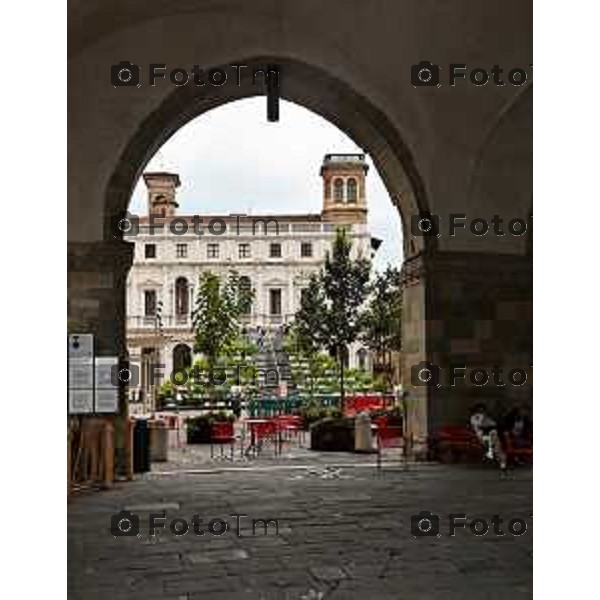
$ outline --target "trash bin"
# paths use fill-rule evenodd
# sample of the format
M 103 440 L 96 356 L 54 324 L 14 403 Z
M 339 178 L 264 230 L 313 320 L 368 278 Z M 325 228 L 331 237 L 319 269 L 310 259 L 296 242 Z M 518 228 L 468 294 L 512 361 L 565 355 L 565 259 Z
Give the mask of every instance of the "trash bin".
M 355 452 L 373 452 L 374 449 L 370 415 L 366 412 L 360 412 L 355 419 Z
M 164 462 L 168 460 L 168 442 L 169 430 L 166 423 L 162 420 L 150 421 L 150 428 L 149 432 L 150 436 L 150 460 L 153 462 Z
M 141 473 L 150 471 L 150 454 L 149 431 L 147 419 L 136 419 L 133 434 L 133 473 Z

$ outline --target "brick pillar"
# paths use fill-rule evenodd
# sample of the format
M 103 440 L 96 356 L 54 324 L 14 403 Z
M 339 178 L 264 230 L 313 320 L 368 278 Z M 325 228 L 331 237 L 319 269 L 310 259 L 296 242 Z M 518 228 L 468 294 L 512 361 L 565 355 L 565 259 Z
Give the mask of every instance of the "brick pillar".
M 493 414 L 504 413 L 517 403 L 532 406 L 532 255 L 523 256 L 482 253 L 436 252 L 407 260 L 404 266 L 404 337 L 403 369 L 405 388 L 409 389 L 409 430 L 413 432 L 417 443 L 426 441 L 426 436 L 442 423 L 466 423 L 471 406 L 478 402 L 484 402 Z M 412 386 L 410 368 L 423 360 L 428 361 L 440 368 L 440 387 Z M 468 376 L 476 368 L 483 368 L 491 377 L 485 386 L 473 385 Z M 508 373 L 513 369 L 522 369 L 527 375 L 527 382 L 521 386 L 509 384 Z M 450 385 L 451 364 L 467 366 L 466 379 L 458 379 L 456 385 Z M 497 366 L 504 371 L 498 377 L 506 385 L 499 387 L 493 383 L 492 369 Z
M 86 243 L 68 243 L 68 325 L 71 330 L 95 334 L 96 341 L 96 356 L 117 356 L 122 359 L 127 359 L 125 331 L 126 302 L 125 304 L 126 279 L 133 260 L 133 245 L 124 241 L 112 240 Z M 124 423 L 128 412 L 124 390 L 121 390 L 119 401 L 119 415 L 114 418 L 116 436 L 115 447 L 118 470 L 122 468 L 124 461 Z

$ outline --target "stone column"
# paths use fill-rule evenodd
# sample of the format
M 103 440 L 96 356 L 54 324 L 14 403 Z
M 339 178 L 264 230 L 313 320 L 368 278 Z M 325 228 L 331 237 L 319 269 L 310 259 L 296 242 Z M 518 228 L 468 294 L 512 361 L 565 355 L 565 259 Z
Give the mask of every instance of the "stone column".
M 68 329 L 94 334 L 96 341 L 96 355 L 101 356 L 117 356 L 121 359 L 127 359 L 127 351 L 125 334 L 126 320 L 126 279 L 133 260 L 133 244 L 116 240 L 85 243 L 68 243 Z M 128 411 L 124 390 L 121 390 L 119 401 L 119 414 L 114 418 L 117 435 L 116 440 L 117 469 L 124 467 L 124 426 Z
M 467 423 L 471 406 L 479 402 L 485 403 L 492 415 L 500 415 L 519 403 L 532 406 L 532 256 L 436 251 L 406 261 L 404 266 L 403 379 L 405 389 L 409 390 L 409 416 L 407 423 L 417 443 L 424 444 L 428 435 L 442 424 Z M 416 373 L 410 371 L 424 361 L 434 364 L 434 385 L 414 386 Z M 509 372 L 516 369 L 526 372 L 527 379 L 523 386 L 510 383 Z M 477 385 L 469 378 L 479 368 L 490 376 L 486 385 Z M 451 373 L 453 365 L 466 367 L 464 379 L 459 377 L 452 386 Z M 505 385 L 495 385 L 493 372 L 494 368 L 502 370 L 496 378 Z

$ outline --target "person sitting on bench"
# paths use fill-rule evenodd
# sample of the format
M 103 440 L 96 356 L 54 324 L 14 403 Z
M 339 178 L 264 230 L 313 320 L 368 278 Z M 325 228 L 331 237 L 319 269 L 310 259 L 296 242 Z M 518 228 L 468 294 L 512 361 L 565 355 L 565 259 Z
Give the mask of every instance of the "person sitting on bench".
M 496 421 L 488 415 L 485 405 L 481 403 L 474 407 L 470 420 L 471 427 L 476 435 L 483 445 L 486 458 L 492 460 L 497 457 L 500 462 L 501 468 L 505 468 L 505 453 L 502 451 L 498 434 Z
M 526 407 L 515 407 L 502 419 L 500 424 L 501 440 L 504 450 L 508 453 L 512 449 L 528 448 L 531 444 L 532 438 L 532 427 L 530 418 L 528 416 Z

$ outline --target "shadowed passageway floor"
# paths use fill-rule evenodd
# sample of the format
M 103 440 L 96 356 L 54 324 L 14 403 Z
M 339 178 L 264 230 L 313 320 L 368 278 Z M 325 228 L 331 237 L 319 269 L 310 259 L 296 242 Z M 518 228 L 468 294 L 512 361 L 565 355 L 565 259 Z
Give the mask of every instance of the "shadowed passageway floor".
M 495 469 L 460 466 L 410 465 L 407 471 L 390 465 L 380 473 L 361 462 L 339 468 L 327 465 L 322 455 L 311 468 L 255 463 L 261 469 L 227 470 L 196 474 L 173 471 L 148 474 L 134 482 L 120 484 L 111 490 L 77 497 L 69 504 L 69 593 L 71 599 L 226 599 L 272 600 L 285 599 L 461 599 L 521 599 L 532 597 L 532 478 L 530 469 L 516 470 L 503 479 Z M 140 537 L 113 537 L 110 530 L 111 516 L 126 508 L 140 517 Z M 412 537 L 410 515 L 427 510 L 440 515 L 440 537 Z M 477 537 L 466 527 L 449 536 L 448 513 L 465 513 L 468 520 L 481 516 L 490 524 L 488 534 Z M 148 534 L 149 513 L 166 513 L 165 527 L 156 537 Z M 209 533 L 206 524 L 214 518 L 229 521 L 229 530 L 220 536 Z M 173 518 L 181 517 L 189 523 L 188 534 L 176 537 L 168 529 Z M 513 536 L 508 531 L 508 522 L 517 517 L 525 520 L 528 526 L 525 535 Z M 271 522 L 266 536 L 260 522 L 252 536 L 252 519 L 277 519 L 279 536 Z M 503 537 L 493 534 L 492 515 L 502 518 Z M 204 536 L 194 534 L 192 516 L 202 517 Z M 239 519 L 241 538 L 236 532 Z

